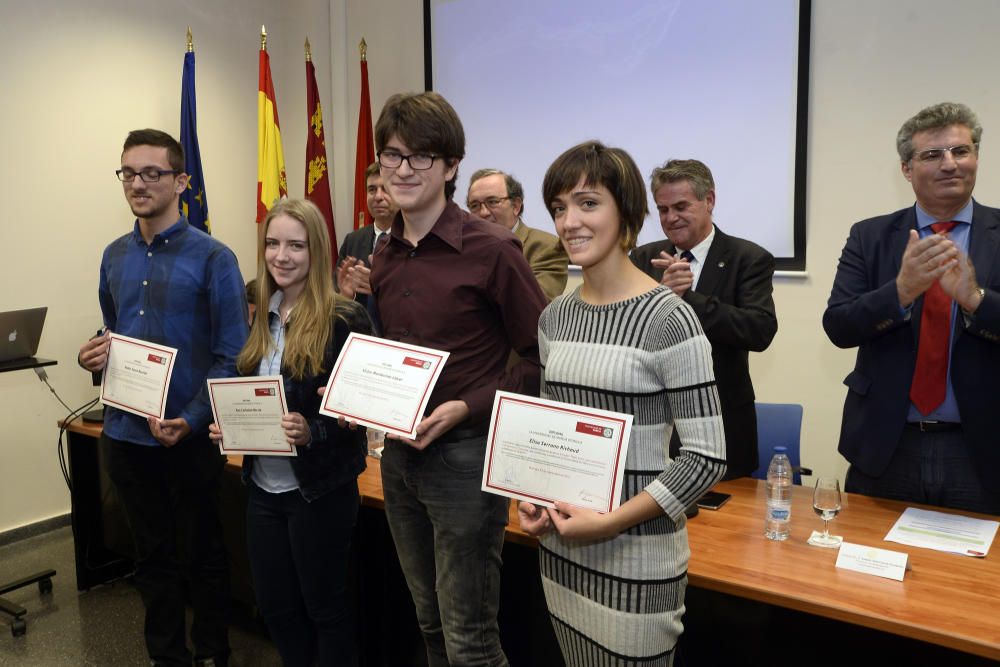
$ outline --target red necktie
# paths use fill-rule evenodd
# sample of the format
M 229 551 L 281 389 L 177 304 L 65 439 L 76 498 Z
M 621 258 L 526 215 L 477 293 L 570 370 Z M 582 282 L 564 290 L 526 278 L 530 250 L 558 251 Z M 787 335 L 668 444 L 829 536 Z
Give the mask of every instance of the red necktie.
M 923 415 L 929 414 L 944 401 L 946 393 L 947 372 L 951 322 L 952 299 L 944 292 L 938 280 L 924 294 L 920 326 L 917 359 L 910 392 L 910 399 Z M 937 222 L 931 225 L 932 232 L 948 234 L 959 222 Z

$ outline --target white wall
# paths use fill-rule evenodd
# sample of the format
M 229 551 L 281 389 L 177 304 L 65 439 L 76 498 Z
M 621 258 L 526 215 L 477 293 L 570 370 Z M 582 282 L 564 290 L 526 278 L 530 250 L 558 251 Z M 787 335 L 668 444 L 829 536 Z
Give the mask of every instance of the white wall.
M 75 364 L 78 347 L 102 325 L 96 295 L 101 251 L 113 238 L 129 231 L 133 221 L 115 176 L 123 140 L 130 129 L 155 126 L 179 136 L 179 102 L 186 27 L 190 24 L 195 39 L 200 140 L 214 234 L 234 249 L 246 278 L 255 272 L 255 224 L 258 49 L 261 23 L 267 26 L 291 194 L 302 196 L 306 111 L 303 41 L 308 34 L 321 78 L 319 84 L 322 102 L 331 102 L 330 47 L 331 8 L 327 0 L 291 0 L 281 4 L 260 0 L 181 1 L 168 3 L 127 2 L 123 0 L 39 0 L 33 3 L 0 3 L 0 87 L 4 92 L 0 172 L 5 210 L 0 227 L 2 310 L 47 305 L 49 312 L 39 354 L 60 362 L 47 370 L 51 383 L 73 408 L 97 395 L 88 375 Z M 69 511 L 69 495 L 57 467 L 55 423 L 66 412 L 30 371 L 0 374 L 0 531 Z
M 423 85 L 422 10 L 420 0 L 290 0 L 279 5 L 262 0 L 194 0 L 144 6 L 119 0 L 37 0 L 34 4 L 0 4 L 0 89 L 6 93 L 0 114 L 4 219 L 0 226 L 2 310 L 46 304 L 51 308 L 40 352 L 59 361 L 48 375 L 70 405 L 79 405 L 96 394 L 74 360 L 80 343 L 101 324 L 95 296 L 102 247 L 130 228 L 131 218 L 114 175 L 125 133 L 137 127 L 156 126 L 178 134 L 180 81 L 185 27 L 192 25 L 198 59 L 199 131 L 215 235 L 235 249 L 245 276 L 253 273 L 256 146 L 256 85 L 259 24 L 267 25 L 291 195 L 301 195 L 306 113 L 301 43 L 307 34 L 313 45 L 331 152 L 339 238 L 350 226 L 359 83 L 357 43 L 367 38 L 373 113 L 393 92 L 421 90 Z M 990 29 L 1000 23 L 1000 4 L 989 0 L 953 0 L 946 9 L 931 0 L 813 0 L 807 235 L 809 277 L 775 280 L 779 331 L 769 351 L 752 356 L 751 367 L 760 400 L 804 403 L 803 460 L 821 474 L 841 475 L 847 466 L 835 451 L 844 391 L 841 381 L 853 365 L 853 352 L 834 349 L 821 330 L 821 318 L 843 242 L 853 221 L 911 204 L 913 198 L 894 157 L 894 135 L 902 121 L 927 104 L 951 98 L 972 105 L 986 125 L 978 198 L 996 204 L 1000 166 L 990 159 L 991 133 L 1000 127 L 1000 91 L 991 85 L 1000 48 Z M 31 372 L 0 374 L 0 531 L 69 511 L 69 501 L 55 461 L 55 423 L 64 411 Z M 515 92 L 496 91 L 497 103 L 523 104 Z M 699 95 L 686 90 L 685 103 L 696 106 Z M 683 54 L 672 54 L 671 63 L 682 63 Z

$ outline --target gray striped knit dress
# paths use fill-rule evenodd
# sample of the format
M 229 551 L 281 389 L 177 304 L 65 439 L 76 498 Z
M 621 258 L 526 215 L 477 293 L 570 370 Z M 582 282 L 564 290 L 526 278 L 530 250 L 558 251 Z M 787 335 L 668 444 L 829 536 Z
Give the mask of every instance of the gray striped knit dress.
M 725 474 L 725 441 L 711 358 L 711 348 L 692 309 L 668 288 L 659 286 L 649 292 L 618 303 L 596 306 L 585 303 L 576 291 L 555 299 L 539 318 L 539 343 L 543 372 L 542 397 L 634 415 L 621 499 L 622 503 L 645 489 L 663 509 L 665 515 L 639 524 L 613 539 L 588 543 L 563 541 L 554 531 L 541 538 L 540 565 L 544 591 L 553 626 L 568 666 L 672 665 L 674 647 L 681 632 L 689 553 L 684 509 Z M 668 447 L 673 427 L 678 430 L 682 448 L 676 460 L 669 460 Z

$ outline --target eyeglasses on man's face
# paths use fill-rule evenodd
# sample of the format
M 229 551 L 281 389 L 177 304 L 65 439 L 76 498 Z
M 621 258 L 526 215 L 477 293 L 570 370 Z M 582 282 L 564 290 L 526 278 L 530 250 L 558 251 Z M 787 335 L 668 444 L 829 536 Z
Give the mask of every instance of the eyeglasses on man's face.
M 124 168 L 120 169 L 115 172 L 120 181 L 124 183 L 132 183 L 137 175 L 145 183 L 149 183 L 158 182 L 163 175 L 174 174 L 181 173 L 177 170 L 164 170 L 152 167 L 138 171 L 128 168 Z
M 441 156 L 428 153 L 415 153 L 408 155 L 404 155 L 397 151 L 387 149 L 378 153 L 378 161 L 381 167 L 393 169 L 400 167 L 405 159 L 412 170 L 426 170 L 431 168 L 435 159 L 441 158 Z
M 476 212 L 485 206 L 491 210 L 495 210 L 501 207 L 504 201 L 510 200 L 510 197 L 490 197 L 480 201 L 476 200 L 467 202 L 468 207 L 470 212 Z
M 956 162 L 960 162 L 969 158 L 978 150 L 978 144 L 962 144 L 957 146 L 931 148 L 919 151 L 914 154 L 914 159 L 919 162 L 924 163 L 935 163 L 941 161 L 946 153 L 950 153 L 952 157 Z

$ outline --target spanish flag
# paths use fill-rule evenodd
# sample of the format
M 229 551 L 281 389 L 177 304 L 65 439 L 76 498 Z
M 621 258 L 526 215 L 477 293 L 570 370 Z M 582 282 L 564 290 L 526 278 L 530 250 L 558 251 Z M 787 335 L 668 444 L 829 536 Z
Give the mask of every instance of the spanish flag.
M 331 199 L 329 174 L 322 111 L 309 42 L 306 40 L 305 48 L 307 96 L 307 133 L 305 179 L 305 197 L 316 205 L 324 215 L 330 238 L 332 266 L 336 267 L 338 263 L 338 247 Z
M 262 25 L 259 61 L 258 121 L 258 172 L 257 195 L 257 223 L 262 222 L 269 208 L 280 199 L 287 196 L 287 183 L 273 81 L 271 75 L 269 57 L 266 48 L 266 31 Z
M 197 132 L 195 81 L 195 56 L 189 30 L 188 35 L 188 50 L 185 54 L 182 77 L 181 122 L 180 142 L 185 153 L 185 172 L 189 178 L 187 187 L 180 197 L 181 211 L 191 225 L 211 234 L 206 190 Z
M 363 38 L 360 44 L 361 94 L 357 138 L 354 204 L 354 229 L 359 229 L 372 222 L 368 219 L 367 200 L 367 187 L 365 172 L 369 165 L 373 163 L 375 159 L 371 107 L 369 88 L 367 60 L 367 46 Z

